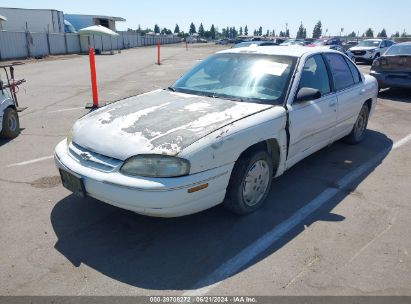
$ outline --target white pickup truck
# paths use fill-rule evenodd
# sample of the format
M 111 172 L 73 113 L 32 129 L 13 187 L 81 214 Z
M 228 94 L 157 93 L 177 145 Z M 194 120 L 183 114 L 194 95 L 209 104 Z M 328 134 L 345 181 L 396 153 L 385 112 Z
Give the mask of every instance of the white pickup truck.
M 365 135 L 368 119 L 376 104 L 378 87 L 375 78 L 360 73 L 355 64 L 345 55 L 337 51 L 304 47 L 269 47 L 239 48 L 220 52 L 201 62 L 167 89 L 155 91 L 121 100 L 84 116 L 75 123 L 67 139 L 58 144 L 55 150 L 55 158 L 64 186 L 80 197 L 90 196 L 110 204 L 146 215 L 166 217 L 180 216 L 198 212 L 221 203 L 228 209 L 239 214 L 247 214 L 259 208 L 266 199 L 273 178 L 278 176 L 302 159 L 341 138 L 352 144 L 360 142 Z

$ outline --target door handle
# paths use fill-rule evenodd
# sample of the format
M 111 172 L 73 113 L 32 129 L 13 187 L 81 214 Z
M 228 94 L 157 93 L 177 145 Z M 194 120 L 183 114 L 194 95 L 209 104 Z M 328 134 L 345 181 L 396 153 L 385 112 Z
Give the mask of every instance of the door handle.
M 362 95 L 367 91 L 365 89 L 361 89 L 360 91 L 360 95 Z

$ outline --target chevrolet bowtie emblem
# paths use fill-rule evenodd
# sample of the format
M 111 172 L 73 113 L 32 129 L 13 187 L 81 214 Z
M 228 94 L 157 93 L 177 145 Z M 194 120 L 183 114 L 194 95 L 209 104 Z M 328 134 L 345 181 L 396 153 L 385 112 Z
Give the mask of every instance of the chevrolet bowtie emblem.
M 80 153 L 80 157 L 84 160 L 90 160 L 91 159 L 91 155 L 87 153 Z

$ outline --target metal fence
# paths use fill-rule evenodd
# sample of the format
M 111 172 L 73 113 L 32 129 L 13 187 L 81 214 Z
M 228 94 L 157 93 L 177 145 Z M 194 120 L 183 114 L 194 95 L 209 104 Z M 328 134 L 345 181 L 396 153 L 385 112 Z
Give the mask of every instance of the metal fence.
M 22 32 L 0 31 L 0 60 L 20 59 L 34 57 L 43 57 L 49 55 L 56 55 L 67 54 L 84 53 L 88 52 L 89 47 L 92 47 L 99 51 L 110 51 L 152 45 L 159 43 L 161 44 L 170 44 L 179 42 L 180 38 L 176 37 L 158 36 L 142 36 L 137 33 L 127 32 L 118 32 L 119 36 L 114 37 L 108 36 L 81 36 L 77 34 L 65 33 L 44 33 Z

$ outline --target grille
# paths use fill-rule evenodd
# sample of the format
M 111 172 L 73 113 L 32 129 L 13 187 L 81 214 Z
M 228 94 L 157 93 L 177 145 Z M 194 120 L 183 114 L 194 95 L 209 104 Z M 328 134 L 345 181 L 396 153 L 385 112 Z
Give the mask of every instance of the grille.
M 355 55 L 365 55 L 366 53 L 366 51 L 353 51 L 351 52 Z
M 122 164 L 122 161 L 117 159 L 113 158 L 88 150 L 73 142 L 69 147 L 69 153 L 72 158 L 88 167 L 91 167 L 97 170 L 105 172 L 111 172 L 113 171 Z

